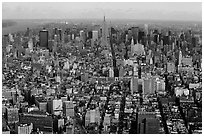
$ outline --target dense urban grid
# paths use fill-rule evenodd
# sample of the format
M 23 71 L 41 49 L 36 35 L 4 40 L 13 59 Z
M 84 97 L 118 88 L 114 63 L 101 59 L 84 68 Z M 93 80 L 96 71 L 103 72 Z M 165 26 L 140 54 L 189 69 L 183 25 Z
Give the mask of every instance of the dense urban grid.
M 133 22 L 129 24 L 123 22 L 115 24 L 111 22 L 109 23 L 105 17 L 98 23 L 88 23 L 82 22 L 78 23 L 68 22 L 67 21 L 43 24 L 37 28 L 25 28 L 25 31 L 21 31 L 2 36 L 2 69 L 3 73 L 2 78 L 2 129 L 3 133 L 17 134 L 85 134 L 89 133 L 94 134 L 197 134 L 202 132 L 202 73 L 201 69 L 202 57 L 202 30 L 201 25 L 197 24 L 176 22 L 166 25 L 162 23 L 137 24 Z

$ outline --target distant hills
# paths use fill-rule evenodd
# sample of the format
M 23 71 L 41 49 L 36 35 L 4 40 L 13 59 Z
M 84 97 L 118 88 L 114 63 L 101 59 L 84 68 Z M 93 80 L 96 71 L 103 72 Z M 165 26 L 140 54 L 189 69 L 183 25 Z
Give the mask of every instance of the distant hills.
M 35 28 L 39 26 L 42 22 L 38 21 L 30 20 L 2 20 L 2 35 L 5 35 L 10 33 L 14 33 L 19 31 L 23 31 L 27 29 L 27 27 L 31 28 Z
M 13 26 L 17 24 L 17 22 L 9 20 L 3 20 L 2 22 L 2 26 L 3 28 Z

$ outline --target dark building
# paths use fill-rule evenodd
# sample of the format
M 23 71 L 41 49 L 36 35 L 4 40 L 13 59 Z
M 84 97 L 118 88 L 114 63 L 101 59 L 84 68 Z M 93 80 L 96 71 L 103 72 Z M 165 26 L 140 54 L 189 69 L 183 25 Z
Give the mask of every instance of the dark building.
M 87 39 L 92 39 L 92 31 L 89 31 L 87 34 Z
M 155 114 L 150 112 L 139 112 L 138 117 L 138 130 L 139 134 L 158 134 L 159 132 L 159 128 L 160 128 L 159 124 L 159 120 L 155 118 Z
M 163 45 L 169 45 L 169 36 L 164 36 L 163 39 Z
M 70 33 L 70 28 L 66 28 L 65 33 L 67 35 L 71 34 Z
M 196 44 L 196 38 L 194 37 L 192 37 L 192 46 L 195 47 L 196 47 L 197 42 Z
M 52 37 L 54 40 L 54 36 L 57 35 L 58 35 L 58 28 L 53 28 Z
M 43 30 L 39 32 L 39 39 L 40 41 L 39 40 L 40 47 L 43 47 L 48 48 L 48 31 L 47 30 Z
M 132 34 L 134 41 L 135 44 L 138 40 L 138 37 L 139 27 L 132 27 Z
M 36 130 L 37 130 L 37 127 L 40 131 L 51 132 L 53 131 L 53 121 L 52 117 L 47 115 L 43 112 L 39 111 L 30 111 L 32 112 L 20 114 L 19 119 L 20 124 L 28 124 L 33 123 L 33 129 Z
M 30 29 L 28 27 L 25 34 L 25 37 L 30 37 Z
M 62 29 L 58 29 L 59 36 L 60 42 L 62 39 Z
M 138 36 L 138 42 L 144 45 L 144 41 L 145 33 L 143 31 L 139 31 Z
M 137 134 L 137 121 L 136 120 L 132 120 L 131 123 L 131 128 L 129 132 L 131 134 Z
M 154 36 L 154 41 L 157 45 L 158 41 L 158 35 L 156 33 Z

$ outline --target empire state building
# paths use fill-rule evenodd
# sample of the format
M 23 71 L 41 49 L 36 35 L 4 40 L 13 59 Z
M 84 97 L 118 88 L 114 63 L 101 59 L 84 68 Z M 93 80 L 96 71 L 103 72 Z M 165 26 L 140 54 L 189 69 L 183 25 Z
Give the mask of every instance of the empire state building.
M 107 41 L 108 33 L 108 27 L 106 23 L 105 16 L 104 17 L 104 18 L 102 26 L 102 46 L 105 47 L 106 46 L 107 48 L 108 44 L 108 39 Z

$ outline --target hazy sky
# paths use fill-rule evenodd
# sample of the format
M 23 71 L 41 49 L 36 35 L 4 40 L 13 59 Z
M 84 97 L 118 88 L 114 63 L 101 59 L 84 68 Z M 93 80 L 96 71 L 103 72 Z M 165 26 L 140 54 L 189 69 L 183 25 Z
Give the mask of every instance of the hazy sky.
M 56 3 L 52 2 L 46 3 L 37 2 L 35 3 L 31 2 L 25 3 L 20 2 L 18 3 L 5 3 L 5 1 L 2 5 L 2 11 L 3 9 L 2 18 L 5 19 L 59 19 L 83 18 L 95 18 L 102 19 L 104 14 L 105 14 L 107 18 L 112 19 L 136 19 L 140 20 L 145 19 L 152 20 L 150 19 L 169 20 L 195 21 L 202 21 L 202 3 L 193 3 L 188 2 L 184 3 L 180 2 L 180 3 L 176 2 L 160 3 L 157 2 L 153 3 L 148 2 L 140 3 L 142 2 L 132 3 L 128 2 L 126 3 L 122 2 L 114 3 L 115 2 L 109 3 L 95 3 L 91 2 L 87 3 L 78 2 L 74 3 Z

